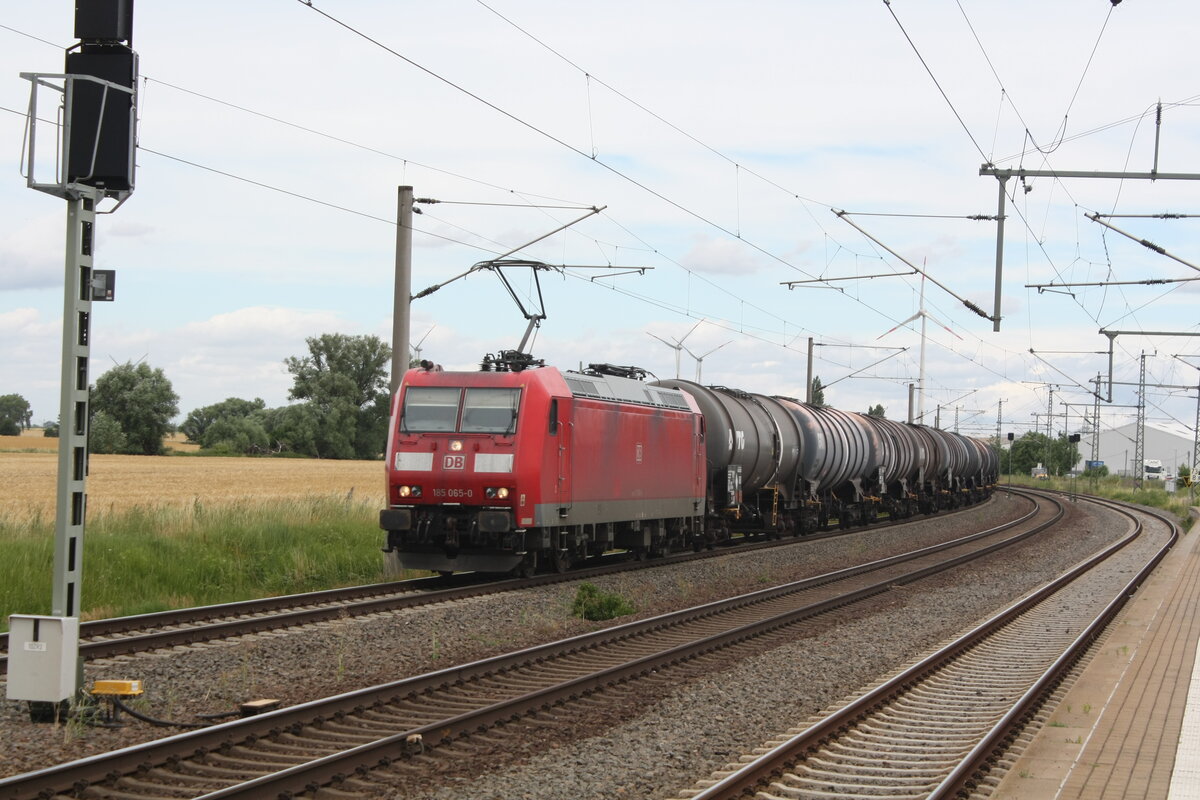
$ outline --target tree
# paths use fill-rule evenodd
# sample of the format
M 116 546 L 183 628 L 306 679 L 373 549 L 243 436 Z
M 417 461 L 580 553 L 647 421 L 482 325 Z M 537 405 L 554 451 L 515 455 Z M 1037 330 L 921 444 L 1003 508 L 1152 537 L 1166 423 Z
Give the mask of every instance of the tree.
M 869 416 L 883 418 L 886 416 L 886 409 L 880 404 L 876 404 L 868 409 L 866 413 Z
M 273 449 L 316 457 L 319 420 L 315 411 L 306 403 L 266 410 L 262 415 L 264 428 L 271 442 Z
M 1009 468 L 1012 474 L 1029 474 L 1033 467 L 1040 463 L 1045 466 L 1049 474 L 1063 474 L 1070 471 L 1078 461 L 1079 455 L 1077 445 L 1069 441 L 1065 434 L 1060 434 L 1055 440 L 1050 440 L 1045 434 L 1031 431 L 1026 433 L 1012 443 L 1007 463 L 1002 465 Z
M 32 413 L 28 402 L 20 394 L 8 394 L 0 396 L 0 435 L 11 436 L 19 435 L 23 427 L 28 428 Z
M 295 381 L 289 397 L 304 401 L 316 417 L 317 427 L 313 443 L 318 457 L 333 458 L 378 458 L 384 449 L 389 408 L 388 366 L 391 360 L 391 348 L 375 335 L 351 336 L 341 334 L 325 334 L 306 339 L 310 355 L 284 359 Z
M 42 424 L 43 433 L 43 437 L 50 438 L 58 438 L 60 434 L 59 429 L 60 427 L 58 421 L 47 421 Z
M 814 376 L 812 380 L 812 406 L 825 407 L 825 400 L 822 382 L 818 376 Z
M 162 370 L 143 363 L 133 364 L 128 362 L 112 368 L 98 379 L 92 391 L 92 411 L 96 414 L 103 412 L 116 421 L 126 438 L 125 445 L 120 452 L 151 455 L 164 453 L 163 437 L 173 429 L 169 421 L 178 414 L 178 397 Z
M 184 433 L 191 442 L 200 443 L 209 427 L 217 421 L 247 417 L 254 413 L 265 409 L 265 402 L 260 398 L 256 398 L 252 401 L 231 397 L 221 402 L 192 410 L 179 428 L 180 432 Z
M 123 453 L 127 448 L 127 438 L 118 421 L 102 410 L 93 414 L 89 426 L 89 435 L 88 448 L 90 452 L 100 454 Z

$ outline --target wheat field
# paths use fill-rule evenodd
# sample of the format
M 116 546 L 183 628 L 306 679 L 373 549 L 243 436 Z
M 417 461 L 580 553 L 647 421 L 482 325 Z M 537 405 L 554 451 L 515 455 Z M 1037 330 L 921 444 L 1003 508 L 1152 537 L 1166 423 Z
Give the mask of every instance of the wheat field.
M 19 436 L 0 436 L 0 452 L 13 451 L 20 451 L 57 452 L 58 439 L 44 437 L 42 427 L 23 430 Z M 187 453 L 194 453 L 200 451 L 200 445 L 187 441 L 186 436 L 180 433 L 173 433 L 164 438 L 164 445 L 168 451 Z
M 216 506 L 257 501 L 281 501 L 325 497 L 349 497 L 382 507 L 384 499 L 384 467 L 382 461 L 351 461 L 259 458 L 92 455 L 87 482 L 88 516 L 125 511 L 134 508 L 179 508 L 192 505 Z M 16 520 L 39 516 L 53 519 L 56 492 L 57 452 L 0 452 L 0 516 Z

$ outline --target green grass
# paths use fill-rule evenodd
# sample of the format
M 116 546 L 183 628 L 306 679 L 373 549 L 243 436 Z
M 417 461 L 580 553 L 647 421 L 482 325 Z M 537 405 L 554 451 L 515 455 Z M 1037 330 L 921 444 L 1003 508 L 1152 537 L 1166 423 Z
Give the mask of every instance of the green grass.
M 184 509 L 134 507 L 130 511 L 92 518 L 86 526 L 80 594 L 84 619 L 118 616 L 390 580 L 385 573 L 375 504 L 339 498 L 312 498 L 296 501 L 234 503 L 210 508 L 197 503 Z M 9 614 L 50 614 L 55 523 L 41 518 L 18 522 L 0 518 L 0 625 L 6 630 Z
M 1115 500 L 1162 509 L 1174 515 L 1184 531 L 1189 530 L 1193 522 L 1190 512 L 1190 495 L 1187 487 L 1181 487 L 1171 495 L 1158 486 L 1147 486 L 1141 489 L 1134 488 L 1133 479 L 1114 476 L 1098 478 L 1051 478 L 1047 480 L 1035 480 L 1027 476 L 1001 476 L 1000 485 L 1010 484 L 1038 488 L 1045 488 L 1090 494 Z

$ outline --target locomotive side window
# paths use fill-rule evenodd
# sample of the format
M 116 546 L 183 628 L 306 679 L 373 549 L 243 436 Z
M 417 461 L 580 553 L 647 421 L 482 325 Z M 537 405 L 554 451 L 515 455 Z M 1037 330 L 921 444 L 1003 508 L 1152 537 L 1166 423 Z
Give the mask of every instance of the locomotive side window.
M 509 435 L 515 432 L 520 394 L 520 390 L 516 388 L 467 388 L 460 431 L 464 433 L 487 433 Z
M 558 398 L 552 398 L 550 403 L 549 416 L 548 433 L 551 435 L 556 435 L 558 431 Z
M 437 387 L 409 387 L 406 391 L 400 430 L 408 432 L 453 432 L 456 427 L 461 390 L 457 388 Z

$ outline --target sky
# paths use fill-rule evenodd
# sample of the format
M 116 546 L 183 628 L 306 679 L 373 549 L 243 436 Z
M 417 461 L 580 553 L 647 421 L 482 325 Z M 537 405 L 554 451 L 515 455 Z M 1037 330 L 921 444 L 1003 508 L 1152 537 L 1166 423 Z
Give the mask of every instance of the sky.
M 1186 332 L 1192 336 L 1116 336 L 1113 380 L 1136 384 L 1143 352 L 1148 382 L 1193 387 L 1200 375 L 1199 281 L 1035 289 L 1026 285 L 1198 278 L 1197 219 L 1119 215 L 1200 214 L 1192 181 L 1034 177 L 1008 180 L 999 333 L 963 301 L 993 313 L 999 182 L 980 168 L 1200 174 L 1200 86 L 1194 64 L 1200 7 L 1193 2 L 903 0 L 711 2 L 704 0 L 583 4 L 531 0 L 156 2 L 136 5 L 133 46 L 140 58 L 137 187 L 126 203 L 97 222 L 96 267 L 117 270 L 117 300 L 93 308 L 92 380 L 116 364 L 143 361 L 164 371 L 180 397 L 180 415 L 231 396 L 289 403 L 285 358 L 307 353 L 306 338 L 333 332 L 390 339 L 398 186 L 411 185 L 420 202 L 413 233 L 413 293 L 584 218 L 513 255 L 565 268 L 537 273 L 546 316 L 527 350 L 567 369 L 598 362 L 641 366 L 661 378 L 676 375 L 676 350 L 655 338 L 683 340 L 679 373 L 704 383 L 803 398 L 808 337 L 829 404 L 855 411 L 881 403 L 893 420 L 906 418 L 909 386 L 921 378 L 920 320 L 883 334 L 919 312 L 925 270 L 925 421 L 979 435 L 1044 427 L 1051 402 L 1054 431 L 1079 429 L 1096 374 L 1108 372 L 1108 330 Z M 30 84 L 20 72 L 59 73 L 74 38 L 72 2 L 0 0 L 0 390 L 29 399 L 36 423 L 57 417 L 66 202 L 27 187 L 22 164 Z M 411 339 L 446 369 L 475 369 L 483 355 L 518 346 L 527 321 L 494 272 L 478 271 L 412 303 Z M 1146 391 L 1148 420 L 1177 429 L 1195 425 L 1196 390 L 1152 388 Z M 1116 385 L 1100 423 L 1111 428 L 1132 419 L 1137 387 Z M 532 270 L 505 271 L 526 308 L 537 308 Z M 39 179 L 54 165 L 45 150 L 38 154 Z M 39 122 L 39 141 L 52 141 L 51 126 Z

